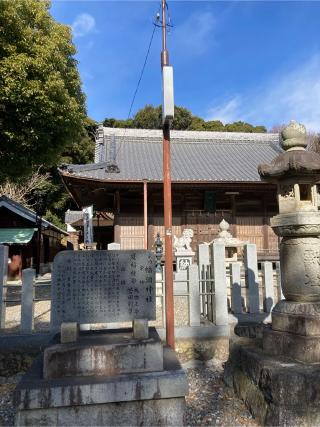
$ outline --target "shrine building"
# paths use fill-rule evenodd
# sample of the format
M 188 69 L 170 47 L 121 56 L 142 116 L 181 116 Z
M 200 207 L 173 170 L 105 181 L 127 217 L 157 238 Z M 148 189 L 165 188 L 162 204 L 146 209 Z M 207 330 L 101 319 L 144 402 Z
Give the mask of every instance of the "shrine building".
M 268 163 L 282 151 L 279 144 L 279 133 L 247 133 L 180 131 L 171 131 L 173 227 L 173 234 L 179 236 L 186 227 L 194 230 L 193 249 L 201 242 L 208 242 L 217 237 L 220 222 L 223 218 L 231 225 L 230 230 L 233 236 L 257 244 L 259 259 L 276 259 L 278 255 L 278 239 L 269 225 L 269 220 L 277 211 L 276 191 L 275 186 L 261 181 L 257 168 L 260 163 Z M 100 249 L 104 249 L 112 241 L 120 243 L 122 249 L 152 249 L 158 232 L 164 238 L 163 212 L 162 157 L 162 130 L 126 129 L 108 128 L 99 126 L 96 139 L 95 160 L 94 164 L 76 165 L 64 165 L 59 168 L 59 172 L 66 187 L 79 207 L 93 205 L 96 214 L 103 219 L 102 225 L 96 222 L 94 228 L 94 239 Z

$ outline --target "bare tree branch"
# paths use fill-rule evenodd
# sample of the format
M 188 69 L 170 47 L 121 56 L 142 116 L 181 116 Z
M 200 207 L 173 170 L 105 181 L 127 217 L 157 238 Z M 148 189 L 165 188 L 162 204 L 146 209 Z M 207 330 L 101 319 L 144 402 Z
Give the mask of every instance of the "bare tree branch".
M 14 182 L 6 181 L 4 184 L 0 185 L 0 196 L 4 195 L 25 206 L 31 208 L 36 204 L 32 202 L 32 195 L 35 191 L 40 189 L 44 187 L 48 182 L 50 175 L 49 173 L 41 174 L 38 170 L 28 178 L 23 181 L 18 182 Z

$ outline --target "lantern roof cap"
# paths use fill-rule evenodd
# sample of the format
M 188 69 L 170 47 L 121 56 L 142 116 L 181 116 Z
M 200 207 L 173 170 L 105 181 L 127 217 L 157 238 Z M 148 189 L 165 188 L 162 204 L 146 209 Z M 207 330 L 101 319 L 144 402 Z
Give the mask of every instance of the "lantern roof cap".
M 288 126 L 285 127 L 281 133 L 281 146 L 286 151 L 275 157 L 271 164 L 262 164 L 258 166 L 258 171 L 262 179 L 271 180 L 275 178 L 282 179 L 289 177 L 300 176 L 307 176 L 311 177 L 313 175 L 316 179 L 320 174 L 320 155 L 315 152 L 306 150 L 307 144 L 307 134 L 305 126 L 294 121 L 291 121 Z

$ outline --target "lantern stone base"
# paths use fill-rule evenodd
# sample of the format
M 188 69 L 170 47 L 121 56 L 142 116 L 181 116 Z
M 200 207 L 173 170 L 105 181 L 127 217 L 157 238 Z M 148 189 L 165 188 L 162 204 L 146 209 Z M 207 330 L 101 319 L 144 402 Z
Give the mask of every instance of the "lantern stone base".
M 299 363 L 284 357 L 267 355 L 258 344 L 251 346 L 235 346 L 232 350 L 228 361 L 226 365 L 224 378 L 227 385 L 234 388 L 235 392 L 244 402 L 255 418 L 263 425 L 297 425 L 301 426 L 320 425 L 320 365 Z
M 301 303 L 282 300 L 274 307 L 272 314 L 272 330 L 281 331 L 308 336 L 320 336 L 320 303 Z
M 263 348 L 267 354 L 278 356 L 285 356 L 304 363 L 320 363 L 320 303 L 293 302 L 282 300 L 274 308 L 272 312 L 272 329 L 265 328 L 263 335 Z
M 306 336 L 290 333 L 271 330 L 265 330 L 263 334 L 263 349 L 267 354 L 275 356 L 284 356 L 296 361 L 313 364 L 316 363 L 320 363 L 320 336 Z

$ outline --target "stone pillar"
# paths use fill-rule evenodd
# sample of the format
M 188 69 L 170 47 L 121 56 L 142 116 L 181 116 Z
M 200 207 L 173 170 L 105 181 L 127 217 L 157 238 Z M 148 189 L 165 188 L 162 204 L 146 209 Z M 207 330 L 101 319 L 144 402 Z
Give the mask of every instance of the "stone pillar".
M 249 312 L 255 314 L 260 312 L 259 301 L 259 287 L 258 276 L 257 257 L 256 244 L 246 244 L 244 247 L 244 258 L 245 270 L 247 285 L 249 292 Z
M 211 253 L 211 247 L 209 244 L 203 243 L 198 245 L 198 257 L 199 273 L 200 285 L 202 294 L 204 294 L 209 291 L 212 287 L 212 282 L 205 279 L 211 279 L 210 275 Z M 207 299 L 207 296 L 202 295 L 200 304 L 201 304 L 201 311 L 205 317 L 208 315 L 207 309 L 208 307 L 206 303 Z
M 189 267 L 188 272 L 189 296 L 190 301 L 189 304 L 190 315 L 189 316 L 190 322 L 190 326 L 200 326 L 200 303 L 199 280 L 199 271 L 197 265 L 194 264 Z
M 208 244 L 204 243 L 198 245 L 198 264 L 201 272 L 201 268 L 203 265 L 206 266 L 210 264 L 210 248 Z
M 36 273 L 35 269 L 30 268 L 22 270 L 22 284 L 21 307 L 21 331 L 27 333 L 32 333 L 34 328 L 34 297 L 35 291 L 34 287 L 35 283 L 35 277 Z
M 274 304 L 274 293 L 273 276 L 273 272 L 272 263 L 270 262 L 264 262 L 262 265 L 263 282 L 264 286 L 264 311 L 268 313 L 270 313 Z
M 0 329 L 5 328 L 5 318 L 6 304 L 4 300 L 6 299 L 6 288 L 7 282 L 8 260 L 8 247 L 3 245 L 0 245 Z
M 242 312 L 242 307 L 241 286 L 241 264 L 237 262 L 235 263 L 231 263 L 231 308 L 233 313 L 236 314 L 241 314 Z
M 227 294 L 226 269 L 225 262 L 225 245 L 220 243 L 213 243 L 213 266 L 214 276 L 215 298 L 215 321 L 216 325 L 228 325 L 228 317 Z

